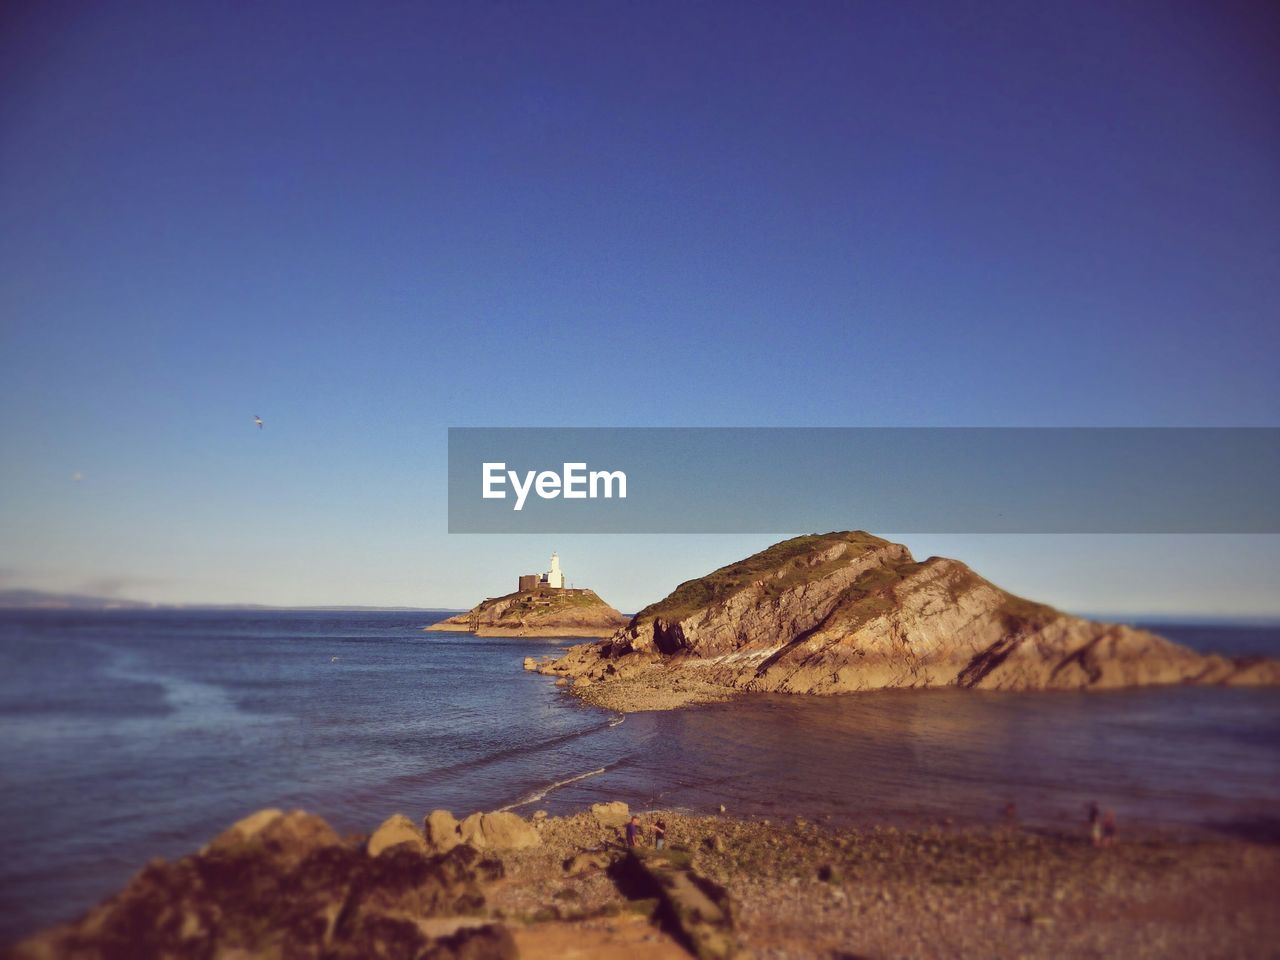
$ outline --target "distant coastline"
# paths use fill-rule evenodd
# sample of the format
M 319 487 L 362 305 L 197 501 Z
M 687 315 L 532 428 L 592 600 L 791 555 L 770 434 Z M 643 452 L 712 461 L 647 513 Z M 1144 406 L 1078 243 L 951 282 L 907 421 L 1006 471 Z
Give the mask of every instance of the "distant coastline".
M 467 607 L 435 605 L 366 605 L 356 604 L 284 605 L 237 602 L 223 603 L 201 602 L 154 602 L 128 598 L 117 598 L 69 592 L 46 591 L 27 588 L 0 589 L 0 610 L 101 611 L 123 610 L 226 611 L 249 610 L 280 611 L 346 611 L 403 612 L 441 614 L 441 619 L 467 612 Z M 1076 611 L 1075 615 L 1089 619 L 1140 626 L 1148 630 L 1162 625 L 1232 627 L 1280 627 L 1280 612 L 1268 614 L 1244 614 L 1148 611 L 1134 612 Z M 509 635 L 495 632 L 493 636 Z
M 278 605 L 247 603 L 164 603 L 72 593 L 61 593 L 22 588 L 0 589 L 0 610 L 102 611 L 119 610 L 137 611 L 156 610 L 197 611 L 201 610 L 224 611 L 247 610 L 282 611 L 368 611 L 438 613 L 448 616 L 463 611 L 460 607 L 414 606 L 388 606 L 345 604 L 313 605 Z

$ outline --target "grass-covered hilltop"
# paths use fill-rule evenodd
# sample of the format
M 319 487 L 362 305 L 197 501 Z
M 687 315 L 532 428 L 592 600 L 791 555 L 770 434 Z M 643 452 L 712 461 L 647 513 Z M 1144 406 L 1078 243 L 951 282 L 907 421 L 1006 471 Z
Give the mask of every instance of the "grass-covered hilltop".
M 934 556 L 917 562 L 905 547 L 857 530 L 796 537 L 679 586 L 665 599 L 644 608 L 624 627 L 602 642 L 575 647 L 560 659 L 536 665 L 540 671 L 572 679 L 573 691 L 591 702 L 621 710 L 665 708 L 746 691 L 831 694 L 891 687 L 958 687 L 996 689 L 1075 689 L 1186 683 L 1256 685 L 1280 683 L 1280 662 L 1266 659 L 1205 656 L 1144 630 L 1087 620 L 1015 596 L 989 582 L 959 561 Z
M 544 586 L 531 590 L 519 591 L 500 597 L 487 599 L 468 611 L 427 627 L 426 630 L 470 632 L 480 636 L 608 637 L 627 623 L 627 618 L 603 601 L 595 592 L 589 589 L 551 589 Z

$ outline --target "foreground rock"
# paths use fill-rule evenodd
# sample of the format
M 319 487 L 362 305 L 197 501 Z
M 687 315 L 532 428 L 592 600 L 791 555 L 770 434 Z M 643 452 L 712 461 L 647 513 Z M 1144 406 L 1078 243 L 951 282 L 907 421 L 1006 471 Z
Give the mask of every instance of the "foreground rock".
M 400 814 L 396 814 L 384 822 L 369 839 L 366 849 L 370 856 L 377 856 L 385 851 L 401 845 L 406 845 L 421 853 L 427 853 L 427 845 L 422 834 L 408 818 Z
M 1280 886 L 1280 850 L 1272 821 L 1236 825 L 1222 834 L 1136 835 L 1126 822 L 1114 847 L 1094 849 L 1083 824 L 1057 835 L 1015 828 L 889 827 L 834 829 L 796 819 L 786 824 L 666 811 L 641 814 L 646 839 L 656 818 L 666 821 L 668 850 L 626 850 L 619 831 L 590 812 L 534 820 L 538 845 L 502 853 L 502 863 L 462 842 L 443 855 L 423 855 L 412 840 L 391 844 L 372 857 L 362 837 L 343 842 L 318 816 L 269 810 L 244 819 L 192 857 L 151 864 L 122 891 L 72 925 L 33 938 L 3 956 L 100 960 L 290 960 L 296 958 L 451 960 L 553 960 L 682 960 L 690 955 L 770 958 L 860 956 L 937 958 L 963 956 L 1003 958 L 1124 957 L 1128 960 L 1270 956 L 1280 936 L 1274 893 Z M 447 836 L 451 817 L 439 810 L 428 817 Z
M 573 693 L 615 710 L 657 709 L 749 691 L 831 694 L 894 687 L 959 687 L 1008 690 L 1110 688 L 1158 684 L 1264 685 L 1280 683 L 1280 662 L 1258 657 L 1237 659 L 1202 655 L 1146 631 L 1087 620 L 1008 594 L 955 560 L 933 557 L 918 563 L 904 547 L 859 531 L 798 537 L 680 586 L 665 599 L 640 611 L 628 625 L 601 642 L 574 647 L 563 657 L 530 668 L 572 679 Z
M 518 850 L 537 846 L 540 842 L 540 837 L 532 827 L 516 814 L 505 812 L 491 813 L 478 813 L 470 815 L 459 824 L 458 831 L 460 841 L 481 850 Z
M 589 589 L 549 589 L 542 587 L 483 601 L 471 610 L 424 628 L 428 631 L 470 632 L 480 636 L 608 637 L 626 624 L 628 620 Z
M 448 810 L 437 810 L 431 811 L 424 819 L 424 839 L 429 849 L 437 853 L 446 852 L 461 843 L 460 824 Z
M 80 960 L 215 958 L 243 960 L 285 957 L 314 960 L 490 958 L 505 960 L 517 956 L 514 942 L 506 929 L 483 920 L 484 888 L 502 876 L 503 865 L 465 844 L 431 857 L 404 832 L 417 832 L 405 818 L 389 820 L 375 835 L 385 842 L 368 845 L 343 843 L 321 817 L 269 809 L 242 820 L 196 854 L 171 863 L 152 861 L 121 891 L 75 923 L 30 939 L 11 951 L 14 958 L 76 958 Z M 476 921 L 443 932 L 433 928 L 433 919 L 477 917 Z
M 631 815 L 628 804 L 620 801 L 603 802 L 591 805 L 591 814 L 602 826 L 620 828 L 627 823 Z

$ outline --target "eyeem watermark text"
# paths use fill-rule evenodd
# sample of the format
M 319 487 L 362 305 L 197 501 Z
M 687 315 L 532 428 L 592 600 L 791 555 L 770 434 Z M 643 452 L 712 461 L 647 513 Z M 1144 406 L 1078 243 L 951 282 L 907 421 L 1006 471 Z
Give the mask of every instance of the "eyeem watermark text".
M 579 499 L 614 498 L 625 499 L 627 495 L 626 474 L 619 470 L 588 471 L 586 462 L 564 462 L 562 472 L 527 470 L 522 476 L 517 470 L 508 470 L 505 462 L 484 462 L 482 466 L 482 496 L 486 499 L 507 499 L 506 485 L 509 483 L 514 494 L 514 511 L 521 511 L 531 490 L 541 499 Z

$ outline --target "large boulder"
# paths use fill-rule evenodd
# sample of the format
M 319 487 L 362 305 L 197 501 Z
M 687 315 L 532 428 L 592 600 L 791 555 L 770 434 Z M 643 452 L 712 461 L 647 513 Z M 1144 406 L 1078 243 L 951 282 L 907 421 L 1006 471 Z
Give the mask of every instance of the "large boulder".
M 231 826 L 202 849 L 200 853 L 213 859 L 239 859 L 248 857 L 267 862 L 280 869 L 291 869 L 316 850 L 340 844 L 340 837 L 323 818 L 298 810 L 287 813 L 277 809 L 264 809 L 246 817 Z
M 630 818 L 629 806 L 625 802 L 614 801 L 605 803 L 597 803 L 592 805 L 590 814 L 602 825 L 608 827 L 623 827 Z
M 369 839 L 366 849 L 369 855 L 376 857 L 385 851 L 402 844 L 406 844 L 421 853 L 427 853 L 427 845 L 422 834 L 408 818 L 400 814 L 395 814 L 383 822 Z
M 187 958 L 289 958 L 293 960 L 410 960 L 515 957 L 514 945 L 506 931 L 490 926 L 437 937 L 419 922 L 426 919 L 477 915 L 484 908 L 484 886 L 502 876 L 502 864 L 463 844 L 439 856 L 426 856 L 422 837 L 405 842 L 404 824 L 394 817 L 378 831 L 388 843 L 375 856 L 342 841 L 322 819 L 302 813 L 270 810 L 239 821 L 200 852 L 171 863 L 152 861 L 126 887 L 73 924 L 37 935 L 6 954 L 24 960 L 144 958 L 180 960 Z
M 479 850 L 516 850 L 538 846 L 541 842 L 540 836 L 530 825 L 517 815 L 509 812 L 475 813 L 464 819 L 458 828 L 461 841 Z
M 461 840 L 459 833 L 459 823 L 450 811 L 438 809 L 431 812 L 424 819 L 424 831 L 425 839 L 428 849 L 434 852 L 441 853 L 446 852 L 459 844 Z
M 274 808 L 267 808 L 255 812 L 239 820 L 220 834 L 203 849 L 207 850 L 218 845 L 226 846 L 251 841 L 270 825 L 285 816 L 282 810 Z

